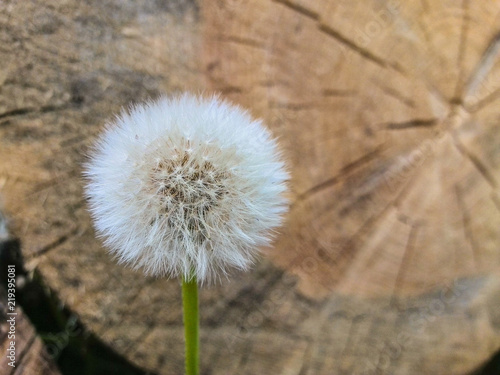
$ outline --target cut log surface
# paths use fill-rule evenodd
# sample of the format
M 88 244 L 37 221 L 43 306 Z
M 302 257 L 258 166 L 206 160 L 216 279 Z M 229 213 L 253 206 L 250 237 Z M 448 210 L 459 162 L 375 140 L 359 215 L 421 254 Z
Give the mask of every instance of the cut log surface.
M 289 233 L 274 256 L 277 263 L 300 274 L 303 279 L 303 289 L 312 294 L 326 294 L 331 290 L 372 295 L 417 293 L 461 276 L 487 273 L 499 270 L 500 216 L 498 203 L 500 159 L 500 101 L 495 101 L 500 89 L 498 22 L 500 8 L 498 2 L 397 2 L 363 1 L 304 2 L 284 1 L 261 1 L 258 5 L 241 2 L 228 2 L 225 7 L 210 7 L 206 13 L 207 24 L 204 44 L 209 65 L 208 77 L 213 88 L 228 92 L 229 97 L 254 109 L 255 113 L 266 118 L 282 141 L 293 167 L 294 200 L 288 227 Z M 304 256 L 316 271 L 303 270 Z
M 82 192 L 81 167 L 90 144 L 120 106 L 180 90 L 217 92 L 263 119 L 282 145 L 291 173 L 291 209 L 276 245 L 251 273 L 235 274 L 230 282 L 200 291 L 202 374 L 468 374 L 500 348 L 500 1 L 379 1 L 235 0 L 207 1 L 48 1 L 0 1 L 0 194 L 16 235 L 21 239 L 27 268 L 38 270 L 45 282 L 88 328 L 119 353 L 142 368 L 161 374 L 183 373 L 183 339 L 180 288 L 177 280 L 153 279 L 115 264 L 94 234 Z

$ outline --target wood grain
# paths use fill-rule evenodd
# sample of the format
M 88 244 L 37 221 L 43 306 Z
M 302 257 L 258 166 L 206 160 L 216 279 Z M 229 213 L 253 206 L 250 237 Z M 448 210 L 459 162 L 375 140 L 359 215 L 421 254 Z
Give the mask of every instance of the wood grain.
M 287 232 L 272 257 L 277 264 L 299 275 L 302 291 L 312 296 L 325 296 L 334 290 L 348 294 L 383 295 L 396 291 L 400 294 L 415 294 L 443 284 L 459 276 L 472 276 L 499 271 L 500 216 L 494 203 L 500 176 L 500 150 L 496 95 L 500 29 L 497 23 L 500 7 L 497 3 L 457 2 L 390 2 L 368 1 L 353 3 L 348 1 L 314 2 L 281 0 L 252 3 L 228 1 L 222 5 L 205 6 L 205 36 L 204 43 L 209 84 L 216 90 L 239 87 L 226 93 L 230 98 L 251 108 L 268 122 L 279 137 L 293 168 L 292 188 L 295 194 Z M 302 262 L 316 262 L 315 272 L 303 272 Z
M 134 1 L 67 1 L 0 2 L 0 163 L 0 192 L 16 235 L 21 239 L 28 269 L 36 268 L 50 287 L 91 331 L 136 365 L 161 374 L 183 373 L 183 344 L 179 281 L 148 278 L 114 264 L 93 232 L 82 194 L 81 166 L 87 149 L 107 120 L 123 105 L 179 90 L 216 91 L 263 118 L 282 145 L 292 173 L 291 211 L 277 244 L 250 274 L 236 274 L 230 283 L 201 291 L 202 372 L 208 374 L 468 374 L 500 349 L 500 230 L 499 67 L 500 3 L 464 1 L 315 1 L 299 0 L 138 2 Z

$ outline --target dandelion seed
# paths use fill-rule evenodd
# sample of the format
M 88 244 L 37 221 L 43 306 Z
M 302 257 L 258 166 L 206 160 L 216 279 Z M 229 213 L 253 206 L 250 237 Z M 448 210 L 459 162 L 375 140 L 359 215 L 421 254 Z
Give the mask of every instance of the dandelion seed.
M 261 247 L 269 245 L 274 231 L 281 223 L 287 204 L 284 194 L 288 177 L 275 141 L 260 121 L 253 120 L 246 112 L 215 97 L 205 99 L 187 94 L 172 98 L 166 98 L 136 106 L 122 113 L 115 122 L 110 124 L 97 142 L 84 171 L 87 179 L 86 193 L 97 232 L 105 239 L 105 243 L 119 261 L 144 270 L 147 274 L 172 277 L 193 275 L 199 283 L 211 283 L 234 268 L 245 270 L 252 264 Z

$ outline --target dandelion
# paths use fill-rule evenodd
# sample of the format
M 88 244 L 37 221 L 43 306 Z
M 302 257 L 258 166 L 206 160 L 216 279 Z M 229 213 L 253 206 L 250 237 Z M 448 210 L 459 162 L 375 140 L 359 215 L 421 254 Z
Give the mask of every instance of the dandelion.
M 232 269 L 246 270 L 254 261 L 261 247 L 269 245 L 275 230 L 281 223 L 287 204 L 285 197 L 287 174 L 275 141 L 260 121 L 255 120 L 239 107 L 232 106 L 216 97 L 203 98 L 185 94 L 171 98 L 164 97 L 122 112 L 97 141 L 84 172 L 87 179 L 86 193 L 96 230 L 119 262 L 143 269 L 146 274 L 182 278 L 186 329 L 186 344 L 189 337 L 188 326 L 198 325 L 197 320 L 187 324 L 195 314 L 186 315 L 186 309 L 197 311 L 197 284 L 210 283 L 227 276 Z M 187 369 L 188 373 L 196 373 L 194 369 Z

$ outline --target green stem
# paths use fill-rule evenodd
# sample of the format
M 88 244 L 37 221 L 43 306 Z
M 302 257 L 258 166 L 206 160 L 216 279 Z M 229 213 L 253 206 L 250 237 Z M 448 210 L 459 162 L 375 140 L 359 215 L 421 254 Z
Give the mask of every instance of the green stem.
M 195 276 L 193 276 L 189 279 L 183 276 L 182 285 L 183 309 L 184 318 L 185 340 L 185 367 L 186 375 L 199 375 L 199 328 L 198 305 L 198 294 L 197 281 Z

